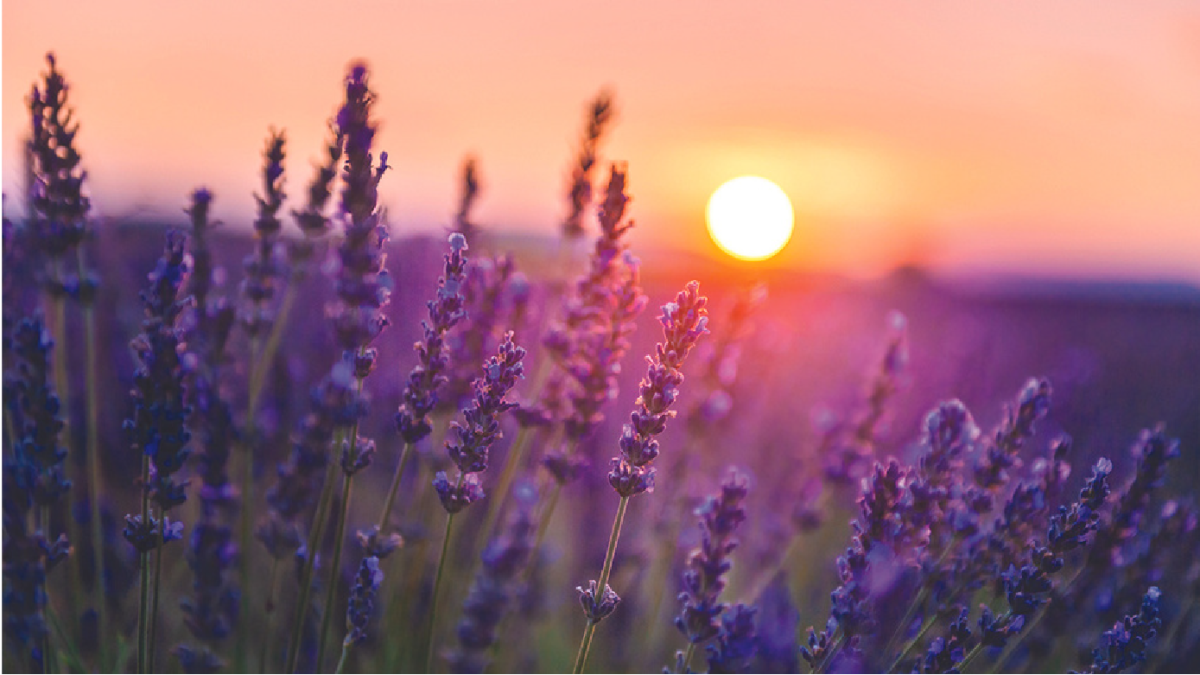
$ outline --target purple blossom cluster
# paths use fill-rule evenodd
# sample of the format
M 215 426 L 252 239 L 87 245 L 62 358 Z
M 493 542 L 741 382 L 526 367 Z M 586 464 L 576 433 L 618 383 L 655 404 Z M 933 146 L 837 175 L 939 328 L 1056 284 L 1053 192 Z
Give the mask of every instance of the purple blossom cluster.
M 655 470 L 651 465 L 659 453 L 656 437 L 665 430 L 666 423 L 675 413 L 670 409 L 678 398 L 678 389 L 684 378 L 680 369 L 686 357 L 702 335 L 708 331 L 707 299 L 699 294 L 699 282 L 691 281 L 674 301 L 663 306 L 660 320 L 664 333 L 664 342 L 657 344 L 654 356 L 647 359 L 649 364 L 646 376 L 641 380 L 639 395 L 629 424 L 624 425 L 619 444 L 622 456 L 613 460 L 608 482 L 621 497 L 629 497 L 653 489 Z
M 232 450 L 239 437 L 228 397 L 222 389 L 222 368 L 230 358 L 226 349 L 235 320 L 235 309 L 221 298 L 210 301 L 209 296 L 214 269 L 207 235 L 211 224 L 207 216 L 212 196 L 206 189 L 198 189 L 192 194 L 192 205 L 188 212 L 193 221 L 192 250 L 194 269 L 191 279 L 194 325 L 188 336 L 189 345 L 197 358 L 189 392 L 193 413 L 190 424 L 200 484 L 198 495 L 201 506 L 200 516 L 193 528 L 187 552 L 188 564 L 194 574 L 193 595 L 180 602 L 186 624 L 194 637 L 211 645 L 229 635 L 237 621 L 240 593 L 228 575 L 240 554 L 230 523 L 238 501 L 238 491 L 229 481 L 228 464 Z M 220 659 L 205 647 L 201 652 L 191 652 L 191 658 L 220 663 Z
M 629 201 L 626 191 L 627 172 L 615 163 L 611 168 L 605 199 L 597 211 L 600 231 L 590 258 L 588 272 L 577 280 L 574 293 L 565 304 L 563 321 L 551 325 L 543 343 L 559 365 L 564 382 L 543 392 L 539 410 L 547 420 L 553 419 L 553 397 L 564 397 L 571 403 L 565 410 L 564 429 L 568 438 L 577 441 L 590 435 L 604 419 L 603 407 L 617 397 L 617 379 L 621 360 L 629 347 L 629 337 L 634 329 L 633 322 L 645 307 L 646 299 L 641 293 L 639 262 L 628 251 L 623 238 L 634 225 L 625 219 L 625 211 Z M 549 457 L 552 462 L 567 459 L 551 452 Z
M 406 443 L 415 445 L 432 433 L 432 423 L 429 416 L 438 403 L 438 389 L 449 379 L 445 373 L 450 362 L 446 341 L 447 333 L 466 317 L 464 306 L 463 286 L 467 275 L 467 258 L 464 253 L 468 248 L 466 239 L 460 232 L 449 236 L 450 253 L 445 256 L 444 273 L 439 280 L 436 298 L 427 302 L 429 320 L 422 322 L 424 335 L 423 340 L 414 344 L 419 360 L 410 373 L 402 395 L 403 402 L 395 418 L 397 429 Z
M 191 435 L 187 424 L 193 408 L 188 404 L 187 382 L 195 365 L 195 357 L 188 354 L 181 319 L 192 298 L 182 296 L 183 286 L 191 270 L 192 260 L 186 249 L 187 236 L 174 231 L 168 234 L 164 252 L 155 269 L 149 276 L 149 285 L 141 294 L 145 317 L 142 323 L 142 332 L 130 343 L 139 360 L 132 393 L 134 417 L 126 421 L 125 427 L 134 448 L 146 457 L 149 466 L 143 473 L 142 491 L 164 512 L 161 525 L 148 512 L 127 516 L 126 539 L 140 552 L 148 552 L 171 540 L 182 538 L 182 523 L 170 524 L 165 512 L 186 501 L 186 483 L 177 482 L 175 476 L 189 456 Z
M 262 194 L 256 194 L 257 214 L 253 224 L 255 237 L 252 253 L 243 261 L 244 275 L 240 290 L 242 301 L 238 311 L 241 327 L 251 337 L 261 336 L 270 329 L 275 319 L 275 298 L 285 277 L 286 267 L 280 244 L 282 224 L 278 214 L 285 200 L 283 163 L 286 156 L 286 137 L 283 132 L 272 130 L 263 151 Z
M 475 395 L 470 408 L 463 411 L 464 423 L 451 422 L 451 439 L 446 442 L 447 453 L 459 471 L 457 482 L 452 484 L 444 471 L 436 473 L 433 484 L 443 507 L 451 515 L 485 496 L 477 475 L 487 469 L 489 448 L 502 434 L 499 421 L 502 414 L 516 407 L 516 403 L 505 398 L 519 379 L 523 378 L 523 360 L 526 353 L 524 349 L 515 345 L 511 331 L 506 336 L 494 355 L 483 366 L 483 375 L 474 381 Z
M 684 578 L 683 591 L 678 598 L 684 603 L 680 614 L 675 620 L 675 625 L 691 644 L 703 643 L 716 636 L 720 629 L 719 619 L 727 606 L 718 599 L 726 584 L 725 576 L 732 566 L 729 556 L 739 543 L 733 535 L 747 517 L 743 504 L 748 491 L 748 478 L 733 470 L 722 483 L 719 494 L 707 498 L 695 512 L 700 517 L 701 545 L 688 556 Z
M 63 426 L 60 400 L 53 390 L 50 369 L 52 344 L 39 316 L 23 320 L 6 335 L 5 354 L 6 367 L 15 362 L 15 376 L 5 381 L 5 412 L 14 432 L 12 454 L 5 457 L 3 493 L 4 565 L 4 633 L 7 647 L 29 657 L 34 665 L 42 666 L 42 642 L 48 631 L 44 615 L 47 599 L 45 584 L 48 573 L 71 553 L 71 546 L 64 534 L 52 535 L 52 523 L 48 520 L 49 509 L 63 502 L 72 484 L 66 479 L 63 463 L 67 454 L 59 439 Z

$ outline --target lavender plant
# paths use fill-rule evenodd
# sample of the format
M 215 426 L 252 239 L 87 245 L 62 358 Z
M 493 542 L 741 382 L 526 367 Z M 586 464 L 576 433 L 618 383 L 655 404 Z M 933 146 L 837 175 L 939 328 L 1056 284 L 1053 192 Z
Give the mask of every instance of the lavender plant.
M 165 250 L 141 295 L 145 314 L 141 334 L 130 343 L 139 360 L 132 393 L 134 415 L 124 424 L 134 449 L 143 455 L 140 483 L 141 513 L 126 516 L 125 538 L 140 553 L 141 583 L 138 640 L 138 672 L 153 672 L 155 645 L 151 637 L 154 630 L 164 544 L 183 537 L 183 522 L 169 520 L 168 511 L 186 501 L 185 484 L 174 478 L 189 456 L 191 435 L 186 425 L 193 409 L 187 403 L 187 382 L 194 364 L 188 354 L 180 319 L 192 300 L 180 293 L 193 264 L 186 250 L 186 235 L 174 231 L 168 234 Z M 150 582 L 149 558 L 152 551 L 155 555 L 153 589 Z M 153 505 L 161 510 L 158 519 L 153 514 Z
M 675 403 L 683 376 L 679 369 L 687 355 L 707 329 L 707 299 L 698 293 L 699 284 L 693 280 L 678 294 L 675 301 L 663 306 L 660 321 L 663 325 L 664 342 L 657 344 L 654 356 L 650 358 L 646 377 L 641 381 L 640 391 L 630 423 L 624 426 L 619 444 L 623 456 L 612 460 L 612 469 L 608 475 L 609 483 L 621 498 L 614 521 L 604 564 L 598 581 L 589 581 L 587 589 L 577 588 L 587 621 L 573 671 L 580 674 L 586 664 L 596 625 L 615 610 L 620 598 L 608 583 L 629 499 L 633 496 L 653 489 L 655 469 L 651 465 L 658 454 L 658 441 L 654 438 L 665 430 L 666 421 L 675 414 L 670 408 Z
M 1004 314 L 1073 400 L 1051 412 L 1049 380 L 1025 381 L 987 434 L 963 401 L 944 397 L 922 418 L 914 408 L 960 356 L 951 348 L 932 359 L 915 339 L 910 371 L 908 319 L 889 314 L 883 348 L 857 410 L 819 429 L 814 443 L 797 422 L 809 396 L 823 397 L 818 333 L 841 320 L 850 296 L 773 280 L 774 302 L 798 298 L 807 333 L 785 311 L 762 308 L 756 329 L 746 327 L 762 298 L 751 291 L 735 301 L 707 359 L 689 356 L 706 330 L 709 307 L 694 282 L 662 309 L 663 340 L 651 355 L 630 420 L 613 422 L 608 408 L 625 381 L 620 362 L 632 347 L 645 293 L 679 270 L 631 255 L 626 166 L 615 164 L 598 204 L 595 246 L 575 270 L 553 269 L 532 250 L 466 255 L 479 189 L 478 163 L 467 161 L 437 293 L 423 308 L 414 365 L 394 363 L 396 333 L 383 332 L 392 286 L 380 186 L 388 159 L 374 157 L 378 124 L 366 66 L 351 65 L 323 156 L 293 215 L 297 236 L 285 233 L 285 134 L 272 130 L 264 146 L 252 233 L 215 227 L 212 194 L 201 188 L 190 196 L 191 238 L 172 232 L 143 292 L 139 327 L 126 315 L 123 265 L 142 259 L 145 228 L 106 226 L 103 247 L 89 247 L 91 209 L 66 82 L 54 58 L 30 98 L 28 219 L 3 219 L 4 669 L 36 672 L 358 670 L 550 671 L 587 668 L 639 671 L 670 660 L 674 672 L 796 672 L 802 658 L 812 671 L 1187 671 L 1200 657 L 1200 527 L 1193 487 L 1195 431 L 1192 387 L 1146 375 L 1156 363 L 1139 352 L 1137 378 L 1112 371 L 1114 348 L 1072 322 L 1068 342 L 1041 341 L 1016 312 Z M 619 501 L 598 578 L 576 589 L 584 611 L 582 639 L 575 653 L 564 577 L 591 555 L 599 476 L 576 481 L 594 444 L 611 429 L 619 449 L 606 476 Z M 581 238 L 591 205 L 599 145 L 612 120 L 611 96 L 593 101 L 571 176 L 564 245 Z M 1174 378 L 1197 364 L 1187 339 L 1195 325 L 1189 306 L 1164 308 L 1165 321 L 1138 305 L 1143 353 L 1171 353 Z M 1116 426 L 1143 412 L 1120 401 L 1101 417 L 1091 407 L 1112 380 L 1131 401 L 1153 382 L 1173 433 L 1156 424 L 1136 438 L 1128 459 L 1112 453 Z M 700 537 L 682 546 L 670 521 L 692 497 L 683 468 L 701 483 L 713 462 L 734 452 L 755 481 L 733 473 L 699 509 Z M 932 314 L 969 311 L 979 323 L 996 319 L 987 303 L 939 304 L 925 287 L 894 294 L 918 326 Z M 446 429 L 444 471 L 413 479 L 407 462 L 460 409 L 463 417 Z M 1014 368 L 1000 340 L 995 363 L 974 363 L 960 393 L 969 401 Z M 348 526 L 366 501 L 381 515 L 357 533 L 362 556 L 343 566 Z M 630 498 L 656 488 L 664 516 L 626 520 Z M 105 404 L 130 390 L 124 443 L 106 426 Z M 371 413 L 371 397 L 399 407 L 393 436 Z M 597 624 L 620 609 L 609 649 L 592 650 Z M 678 618 L 661 617 L 654 593 L 681 592 Z M 505 461 L 483 512 L 483 478 L 498 451 Z M 86 329 L 86 359 L 65 358 L 76 325 Z M 377 449 L 395 463 L 391 481 L 368 471 Z M 696 386 L 692 406 L 679 404 L 685 358 Z M 843 537 L 850 519 L 850 544 L 830 561 L 824 543 Z M 120 371 L 133 358 L 132 378 L 97 378 L 109 361 Z M 655 475 L 661 442 L 679 470 Z M 452 637 L 437 617 L 462 600 Z M 514 388 L 529 370 L 528 407 L 516 406 Z M 801 616 L 826 619 L 800 645 Z M 1055 368 L 1059 344 L 1069 344 L 1073 368 Z M 568 527 L 548 528 L 561 494 Z M 795 354 L 763 347 L 781 336 L 796 342 Z M 671 660 L 668 634 L 673 624 L 686 641 Z M 142 468 L 135 482 L 116 479 L 136 459 Z M 409 308 L 420 284 L 395 288 Z M 539 307 L 558 295 L 564 300 L 558 316 Z M 114 281 L 100 288 L 89 257 Z M 730 564 L 739 540 L 752 555 Z M 301 301 L 328 311 L 289 313 Z M 326 658 L 331 640 L 341 640 L 340 658 Z M 402 255 L 426 246 L 415 236 Z M 506 453 L 501 438 L 519 428 Z

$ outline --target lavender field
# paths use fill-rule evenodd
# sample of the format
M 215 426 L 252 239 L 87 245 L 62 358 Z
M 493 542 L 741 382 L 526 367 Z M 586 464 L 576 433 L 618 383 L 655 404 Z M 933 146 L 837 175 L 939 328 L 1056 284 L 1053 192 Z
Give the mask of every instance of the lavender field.
M 934 275 L 914 266 L 873 281 L 730 264 L 631 245 L 638 166 L 596 161 L 613 121 L 610 93 L 587 102 L 575 157 L 564 156 L 563 226 L 555 237 L 518 236 L 476 221 L 480 167 L 467 162 L 444 234 L 408 233 L 391 228 L 377 186 L 392 179 L 367 65 L 350 64 L 330 121 L 325 154 L 309 174 L 285 173 L 287 132 L 264 129 L 260 183 L 239 194 L 215 194 L 198 184 L 171 223 L 94 217 L 78 140 L 87 134 L 87 109 L 73 110 L 65 65 L 49 59 L 30 95 L 28 192 L 4 198 L 4 671 L 29 672 L 1188 672 L 1200 669 L 1200 289 L 1182 284 L 998 281 Z M 251 198 L 258 199 L 254 223 L 215 223 L 212 203 Z

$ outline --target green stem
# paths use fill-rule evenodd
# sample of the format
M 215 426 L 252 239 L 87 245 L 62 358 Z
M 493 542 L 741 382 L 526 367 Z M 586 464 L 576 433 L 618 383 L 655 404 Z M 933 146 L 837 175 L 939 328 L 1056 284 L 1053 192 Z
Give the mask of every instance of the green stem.
M 152 588 L 151 608 L 147 649 L 147 672 L 154 672 L 154 665 L 156 646 L 157 619 L 159 602 L 162 565 L 162 550 L 165 544 L 165 534 L 167 515 L 165 510 L 161 513 L 160 528 L 160 544 L 155 550 L 155 567 Z
M 335 673 L 339 675 L 343 673 L 349 652 L 350 648 L 350 643 L 346 642 L 343 642 L 341 654 L 336 667 Z
M 610 535 L 605 561 L 595 591 L 597 601 L 601 601 L 604 596 L 612 570 L 613 562 L 629 500 L 629 496 L 623 496 L 620 501 Z M 582 673 L 587 661 L 597 621 L 589 618 L 580 645 L 573 671 L 577 675 Z
M 378 529 L 381 535 L 386 531 L 395 500 L 398 494 L 404 469 L 413 447 L 412 443 L 406 443 L 401 453 L 386 500 L 378 520 Z
M 523 460 L 524 455 L 530 436 L 530 427 L 522 426 L 508 454 L 504 468 L 493 492 L 484 523 L 479 535 L 481 542 L 486 543 L 494 530 L 503 505 L 507 499 L 518 470 Z M 472 559 L 479 557 L 473 555 Z
M 338 465 L 331 460 L 328 465 L 322 489 L 307 542 L 305 563 L 301 577 L 300 597 L 296 608 L 287 664 L 285 673 L 294 673 L 297 666 L 303 633 L 304 620 L 309 604 L 316 552 L 324 533 L 325 521 L 329 505 L 332 499 L 335 472 Z
M 48 602 L 44 613 L 48 622 L 62 643 L 67 655 L 67 663 L 74 671 L 81 672 L 89 672 L 74 645 L 68 638 L 56 613 Z M 46 663 L 44 654 L 42 662 Z
M 104 580 L 106 576 L 101 508 L 103 489 L 103 476 L 99 453 L 99 402 L 97 368 L 98 364 L 97 328 L 94 306 L 88 305 L 84 311 L 86 338 L 86 382 L 87 418 L 86 450 L 88 470 L 92 534 L 92 546 L 94 569 L 94 601 L 97 613 L 97 628 L 99 651 L 99 669 L 104 670 L 108 661 L 108 642 L 105 638 L 107 622 L 107 597 L 105 593 Z
M 428 673 L 432 672 L 432 667 L 437 628 L 436 619 L 442 579 L 450 541 L 452 524 L 455 514 L 451 512 L 448 516 L 438 564 L 436 571 L 430 610 L 429 627 L 429 638 L 427 644 L 424 672 Z M 465 474 L 460 473 L 457 483 L 460 488 Z
M 931 615 L 924 620 L 921 627 L 916 635 L 912 640 L 907 643 L 900 653 L 888 668 L 887 672 L 894 672 L 915 648 L 920 644 L 923 639 L 936 623 L 936 615 Z
M 812 670 L 813 673 L 823 673 L 830 664 L 840 650 L 845 641 L 845 636 L 840 627 L 835 631 L 833 640 L 824 657 Z
M 679 673 L 690 673 L 690 663 L 694 653 L 695 643 L 689 642 L 685 651 L 683 660 L 676 672 Z
M 245 435 L 241 442 L 242 456 L 242 468 L 239 488 L 242 500 L 239 522 L 239 586 L 241 590 L 240 601 L 240 616 L 248 618 L 251 608 L 251 562 L 249 553 L 252 543 L 252 519 L 254 511 L 253 492 L 253 467 L 254 447 L 257 442 L 255 429 L 258 401 L 258 393 L 262 387 L 254 381 L 260 370 L 261 356 L 261 346 L 258 338 L 254 337 L 251 346 L 251 363 L 255 363 L 254 374 L 251 378 L 244 428 Z M 235 663 L 244 669 L 246 662 L 248 631 L 237 631 L 235 646 Z
M 267 673 L 267 661 L 274 632 L 275 606 L 274 601 L 277 593 L 279 558 L 273 558 L 269 579 L 268 594 L 264 608 L 266 625 L 266 630 L 264 634 L 260 651 L 259 666 L 259 672 Z
M 250 615 L 252 574 L 249 551 L 253 543 L 254 485 L 253 478 L 257 412 L 268 373 L 280 344 L 288 316 L 295 301 L 297 293 L 295 284 L 289 284 L 278 312 L 272 324 L 265 347 L 260 342 L 260 338 L 255 338 L 251 347 L 253 368 L 248 385 L 248 397 L 245 423 L 247 438 L 243 446 L 244 453 L 241 480 L 242 509 L 240 521 L 240 539 L 241 561 L 239 567 L 241 595 L 241 616 L 246 617 Z M 238 631 L 235 662 L 245 670 L 248 631 Z
M 335 532 L 334 547 L 332 564 L 330 568 L 330 578 L 327 588 L 321 628 L 318 639 L 318 649 L 316 667 L 318 673 L 324 661 L 326 640 L 330 629 L 334 612 L 334 604 L 340 579 L 339 574 L 345 532 L 352 496 L 352 474 L 344 474 L 342 489 L 343 498 Z M 355 442 L 352 436 L 350 453 L 352 457 L 354 452 L 353 446 Z
M 265 345 L 259 358 L 255 361 L 255 365 L 251 375 L 249 394 L 252 402 L 256 404 L 265 385 L 265 380 L 282 340 L 288 317 L 298 295 L 297 285 L 293 283 L 288 286 L 279 310 L 273 322 Z
M 148 601 L 149 587 L 149 554 L 145 552 L 140 552 L 140 583 L 139 606 L 138 646 L 137 667 L 138 673 L 146 673 L 146 643 L 149 605 Z M 149 457 L 143 453 L 142 463 L 143 465 L 141 486 L 139 486 L 142 491 L 142 526 L 148 525 L 150 516 L 148 494 L 149 468 Z

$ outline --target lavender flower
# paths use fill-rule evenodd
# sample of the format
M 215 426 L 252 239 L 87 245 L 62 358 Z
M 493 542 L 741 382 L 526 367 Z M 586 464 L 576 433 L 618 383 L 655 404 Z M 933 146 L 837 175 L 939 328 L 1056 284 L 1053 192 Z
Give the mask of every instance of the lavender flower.
M 908 362 L 907 321 L 903 314 L 894 311 L 889 314 L 886 340 L 883 355 L 867 386 L 866 399 L 853 421 L 840 421 L 835 418 L 824 421 L 822 433 L 823 440 L 819 451 L 825 477 L 836 484 L 852 485 L 869 470 L 875 458 L 880 433 L 888 417 L 888 403 L 902 387 Z
M 221 368 L 228 359 L 226 348 L 235 317 L 234 309 L 221 299 L 210 303 L 208 298 L 213 270 L 206 235 L 210 225 L 207 216 L 212 194 L 201 188 L 193 194 L 193 204 L 189 212 L 193 220 L 193 256 L 195 263 L 191 287 L 195 301 L 195 327 L 189 336 L 189 343 L 198 357 L 189 394 L 194 413 L 191 420 L 201 481 L 201 515 L 193 529 L 187 554 L 188 563 L 195 577 L 193 583 L 194 596 L 180 601 L 186 623 L 194 637 L 211 645 L 227 636 L 237 620 L 240 594 L 227 577 L 239 556 L 239 549 L 227 520 L 237 500 L 237 490 L 229 482 L 227 466 L 231 451 L 238 437 L 231 406 L 221 390 Z M 203 668 L 222 661 L 206 647 L 179 657 L 184 667 Z
M 1030 379 L 1018 395 L 1015 405 L 1007 408 L 1005 421 L 997 429 L 981 454 L 974 468 L 974 476 L 977 485 L 994 496 L 1009 482 L 1008 470 L 1021 466 L 1019 455 L 1027 440 L 1033 436 L 1035 423 L 1045 417 L 1049 410 L 1051 387 L 1047 380 Z
M 731 567 L 728 557 L 739 543 L 733 534 L 747 516 L 742 504 L 747 494 L 747 478 L 734 470 L 722 483 L 720 493 L 707 499 L 695 512 L 701 519 L 702 538 L 700 547 L 692 552 L 688 558 L 684 575 L 684 590 L 678 598 L 684 603 L 680 614 L 675 620 L 675 625 L 692 644 L 702 643 L 716 636 L 720 628 L 718 619 L 727 606 L 717 599 L 725 584 L 725 575 Z
M 921 673 L 955 673 L 959 671 L 955 667 L 965 658 L 965 647 L 969 640 L 971 635 L 968 609 L 962 608 L 958 617 L 951 624 L 946 638 L 939 637 L 934 639 L 930 644 L 921 667 Z
M 446 442 L 447 452 L 459 471 L 458 483 L 452 487 L 444 472 L 438 472 L 433 483 L 443 506 L 449 514 L 455 513 L 484 495 L 475 475 L 487 469 L 489 447 L 502 435 L 499 424 L 499 416 L 518 405 L 505 398 L 523 374 L 523 361 L 526 351 L 512 342 L 513 334 L 509 332 L 493 357 L 485 363 L 483 375 L 475 381 L 475 396 L 471 407 L 463 412 L 465 425 L 451 422 L 451 435 L 456 438 Z
M 701 377 L 709 392 L 693 409 L 692 413 L 686 416 L 690 423 L 699 427 L 711 426 L 726 418 L 732 409 L 732 398 L 730 391 L 736 379 L 744 341 L 752 329 L 752 317 L 767 300 L 767 286 L 763 283 L 758 283 L 738 293 L 726 319 L 722 324 L 723 329 L 715 339 L 713 346 L 704 361 Z
M 335 337 L 353 363 L 356 377 L 361 380 L 373 370 L 376 352 L 368 346 L 389 323 L 380 308 L 388 303 L 391 290 L 391 280 L 384 266 L 386 256 L 383 249 L 389 237 L 377 207 L 379 181 L 388 168 L 387 153 L 381 153 L 379 166 L 374 165 L 370 148 L 376 130 L 370 116 L 374 95 L 368 87 L 366 66 L 359 64 L 353 66 L 346 80 L 346 101 L 337 117 L 338 128 L 346 137 L 344 179 L 341 200 L 344 239 L 338 249 L 336 268 L 332 272 L 337 300 L 326 309 L 333 324 Z
M 571 185 L 569 191 L 570 210 L 562 225 L 563 235 L 570 239 L 582 236 L 584 229 L 582 224 L 583 214 L 590 202 L 592 193 L 591 174 L 597 159 L 598 146 L 614 113 L 613 95 L 607 91 L 601 91 L 589 105 L 585 129 L 581 140 L 575 165 L 571 171 Z
M 406 443 L 415 444 L 431 434 L 432 426 L 428 416 L 437 404 L 437 388 L 448 380 L 444 374 L 449 362 L 445 340 L 446 333 L 465 317 L 462 288 L 466 275 L 467 258 L 463 253 L 469 248 L 463 234 L 456 233 L 449 236 L 451 252 L 445 256 L 444 276 L 440 277 L 436 299 L 428 302 L 429 321 L 423 322 L 424 340 L 413 345 L 418 354 L 418 363 L 410 374 L 403 395 L 403 403 L 395 418 L 397 428 Z
M 40 316 L 36 315 L 30 319 L 24 319 L 16 327 L 11 339 L 11 350 L 16 366 L 13 407 L 18 421 L 13 452 L 18 464 L 14 469 L 20 476 L 18 493 L 31 500 L 29 507 L 52 507 L 62 503 L 72 484 L 66 477 L 64 462 L 68 452 L 61 444 L 60 436 L 64 426 L 61 401 L 53 389 L 51 368 L 54 343 L 47 332 Z
M 755 656 L 757 649 L 755 621 L 757 610 L 739 603 L 731 608 L 722 619 L 720 629 L 713 643 L 706 646 L 706 656 L 710 673 L 738 673 L 753 672 L 750 668 L 750 662 Z
M 193 408 L 187 404 L 186 381 L 194 367 L 194 359 L 187 356 L 183 331 L 179 324 L 180 317 L 191 302 L 190 298 L 181 298 L 181 289 L 191 269 L 191 258 L 185 250 L 186 236 L 173 230 L 167 236 L 166 248 L 155 269 L 149 276 L 150 285 L 141 294 L 145 312 L 142 333 L 130 343 L 140 363 L 134 377 L 134 387 L 131 393 L 134 405 L 134 416 L 125 426 L 134 447 L 150 459 L 149 483 L 142 488 L 150 491 L 151 498 L 165 511 L 186 501 L 185 483 L 177 483 L 173 477 L 183 466 L 190 453 L 191 434 L 186 425 Z M 140 523 L 127 530 L 127 538 L 142 540 L 139 549 L 151 543 L 138 532 L 152 523 Z
M 663 306 L 660 320 L 664 329 L 664 342 L 657 345 L 654 357 L 648 359 L 649 365 L 646 377 L 640 382 L 640 394 L 630 424 L 624 425 L 619 444 L 623 456 L 612 460 L 613 469 L 609 474 L 610 485 L 624 498 L 653 489 L 655 471 L 650 465 L 658 454 L 658 443 L 654 438 L 665 429 L 666 421 L 675 414 L 670 408 L 675 403 L 683 376 L 679 369 L 688 354 L 705 331 L 708 321 L 705 298 L 698 293 L 698 282 L 692 281 L 677 296 L 676 300 Z
M 1093 664 L 1087 673 L 1119 673 L 1145 661 L 1149 641 L 1155 637 L 1161 624 L 1159 616 L 1159 603 L 1162 593 L 1157 587 L 1150 587 L 1144 597 L 1140 611 L 1137 615 L 1127 616 L 1102 635 L 1099 649 L 1093 650 Z
M 449 354 L 445 387 L 446 394 L 439 403 L 439 407 L 457 412 L 471 395 L 477 364 L 485 360 L 493 347 L 499 340 L 498 329 L 503 324 L 515 325 L 513 321 L 505 320 L 511 309 L 510 282 L 515 270 L 513 258 L 504 255 L 474 259 L 467 267 L 465 277 L 461 286 L 463 325 L 457 330 L 445 334 L 445 347 Z
M 617 375 L 622 357 L 629 347 L 628 337 L 634 329 L 633 321 L 642 310 L 646 302 L 639 285 L 639 265 L 636 259 L 627 253 L 623 236 L 634 226 L 623 218 L 629 198 L 626 194 L 626 171 L 615 163 L 611 169 L 605 200 L 598 213 L 600 231 L 590 261 L 588 273 L 578 279 L 574 293 L 565 304 L 565 316 L 562 322 L 552 325 L 543 342 L 567 377 L 565 391 L 571 405 L 563 411 L 567 414 L 565 426 L 568 437 L 577 441 L 591 434 L 603 419 L 602 408 L 617 395 Z M 549 387 L 543 392 L 541 408 L 548 412 L 555 403 L 548 396 L 562 394 Z
M 363 558 L 350 593 L 346 617 L 347 634 L 342 645 L 347 646 L 360 643 L 366 639 L 368 626 L 373 609 L 375 596 L 383 579 L 383 573 L 379 567 L 379 558 L 372 556 Z
M 5 456 L 3 471 L 4 589 L 4 635 L 9 648 L 29 655 L 32 666 L 41 667 L 40 645 L 47 632 L 43 611 L 47 601 L 45 582 L 47 574 L 72 551 L 67 539 L 62 533 L 53 541 L 49 540 L 51 523 L 38 514 L 36 529 L 31 528 L 35 513 L 49 513 L 48 508 L 60 503 L 72 484 L 64 476 L 63 462 L 67 455 L 58 438 L 63 427 L 59 399 L 51 387 L 50 358 L 52 345 L 39 316 L 20 321 L 12 336 L 5 336 L 5 365 L 16 373 L 6 373 L 6 417 L 14 422 L 11 457 Z
M 533 550 L 536 527 L 532 511 L 537 501 L 536 489 L 531 484 L 517 484 L 514 489 L 516 505 L 503 532 L 490 541 L 482 556 L 483 564 L 471 587 L 463 606 L 463 616 L 456 629 L 460 647 L 449 655 L 450 672 L 467 673 L 482 673 L 488 665 L 488 653 L 495 641 L 500 622 L 508 610 Z
M 86 220 L 91 202 L 82 190 L 87 174 L 81 167 L 81 158 L 74 141 L 79 129 L 68 103 L 69 86 L 58 69 L 55 56 L 49 52 L 46 57 L 49 68 L 41 88 L 34 86 L 29 98 L 32 128 L 29 146 L 33 160 L 31 195 L 33 236 L 31 241 L 45 261 L 45 270 L 55 267 L 76 250 L 87 235 Z M 56 275 L 43 280 L 52 293 L 64 293 L 69 289 L 64 279 Z
M 254 222 L 255 240 L 252 253 L 244 261 L 245 276 L 240 287 L 242 302 L 239 311 L 239 320 L 250 337 L 260 336 L 269 329 L 275 319 L 273 303 L 285 271 L 279 251 L 279 236 L 282 226 L 278 213 L 285 199 L 283 162 L 286 155 L 286 138 L 283 132 L 272 129 L 263 152 L 264 164 L 262 173 L 263 195 L 254 195 L 258 206 L 258 215 Z

